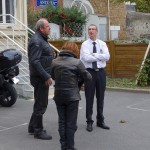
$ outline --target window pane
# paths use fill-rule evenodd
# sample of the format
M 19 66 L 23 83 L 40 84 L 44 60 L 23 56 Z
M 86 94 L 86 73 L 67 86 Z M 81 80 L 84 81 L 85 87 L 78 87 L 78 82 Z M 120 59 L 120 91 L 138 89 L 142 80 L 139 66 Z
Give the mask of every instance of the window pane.
M 0 14 L 1 15 L 2 15 L 2 0 L 0 0 Z M 3 19 L 0 15 L 0 24 L 1 23 L 3 22 Z
M 5 8 L 6 10 L 6 14 L 11 14 L 13 17 L 14 15 L 14 0 L 6 0 L 6 4 Z M 11 17 L 8 15 L 6 17 L 6 23 L 12 23 L 12 17 Z
M 103 41 L 107 40 L 107 35 L 106 24 L 100 24 L 99 27 L 100 34 L 99 35 L 99 39 L 103 40 Z

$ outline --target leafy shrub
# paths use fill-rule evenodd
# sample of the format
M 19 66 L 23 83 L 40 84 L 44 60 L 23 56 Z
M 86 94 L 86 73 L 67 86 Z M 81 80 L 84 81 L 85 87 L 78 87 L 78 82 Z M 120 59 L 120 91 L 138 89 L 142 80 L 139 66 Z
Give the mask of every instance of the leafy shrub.
M 27 14 L 28 13 L 27 17 L 29 18 L 27 18 L 28 22 L 28 27 L 35 31 L 35 25 L 37 21 L 38 20 L 40 15 L 39 16 L 39 11 L 34 11 L 32 8 L 31 10 L 28 6 Z
M 135 1 L 136 5 L 136 10 L 140 12 L 149 13 L 150 13 L 150 0 L 110 0 L 110 2 L 112 2 L 114 4 L 118 4 L 126 2 L 130 2 L 129 1 L 132 3 L 134 3 Z
M 145 86 L 150 85 L 150 58 L 146 58 L 148 59 L 145 59 L 144 65 L 141 66 L 142 68 L 140 72 L 139 72 L 137 76 L 138 76 L 138 85 L 143 86 Z
M 143 38 L 144 39 L 136 38 L 135 39 L 129 40 L 114 40 L 114 43 L 117 44 L 124 44 L 137 43 L 143 43 L 148 44 L 149 43 L 149 39 Z
M 64 8 L 60 6 L 59 5 L 55 7 L 50 3 L 50 4 L 44 7 L 43 8 L 41 11 L 36 11 L 29 9 L 28 10 L 28 25 L 33 31 L 35 28 L 35 24 L 39 18 L 46 18 L 50 23 L 54 23 L 60 25 L 61 33 L 61 34 L 65 33 L 67 36 L 72 37 L 72 36 L 79 37 L 82 35 L 83 26 L 86 22 L 87 20 L 87 16 L 81 11 L 80 11 L 78 7 Z
M 50 4 L 46 6 L 45 6 L 41 12 L 41 17 L 47 18 L 49 22 L 58 24 L 59 25 L 71 23 L 78 23 L 82 24 L 82 25 L 86 23 L 87 16 L 81 11 L 80 11 L 78 7 L 64 8 L 60 6 L 57 6 L 55 7 Z

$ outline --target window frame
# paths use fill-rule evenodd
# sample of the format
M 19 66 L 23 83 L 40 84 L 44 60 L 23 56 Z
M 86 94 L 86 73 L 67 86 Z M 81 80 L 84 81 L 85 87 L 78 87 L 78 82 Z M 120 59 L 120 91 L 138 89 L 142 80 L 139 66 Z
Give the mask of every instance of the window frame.
M 0 20 L 0 24 L 14 24 L 14 19 L 10 16 L 9 15 L 9 14 L 13 16 L 14 16 L 15 12 L 15 8 L 16 0 L 9 0 L 11 4 L 9 4 L 9 9 L 7 6 L 6 8 L 8 0 L 1 0 L 2 3 L 1 8 Z M 7 13 L 7 8 L 9 11 L 10 13 Z M 12 9 L 12 12 L 10 12 L 11 11 Z

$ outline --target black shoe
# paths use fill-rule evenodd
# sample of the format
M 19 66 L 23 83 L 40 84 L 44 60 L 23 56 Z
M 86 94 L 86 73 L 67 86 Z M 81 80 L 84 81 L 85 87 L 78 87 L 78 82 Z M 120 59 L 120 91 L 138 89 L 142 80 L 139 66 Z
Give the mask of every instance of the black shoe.
M 67 149 L 60 149 L 63 150 L 79 150 L 76 148 L 71 149 L 73 148 L 70 149 L 69 147 L 69 149 L 65 148 Z
M 34 138 L 38 139 L 47 140 L 51 140 L 52 138 L 52 136 L 47 134 L 45 130 L 42 130 L 42 131 L 35 133 L 34 134 Z
M 90 123 L 88 123 L 87 126 L 86 130 L 90 132 L 94 131 L 93 130 L 92 124 Z
M 32 128 L 28 128 L 28 132 L 31 136 L 32 135 L 34 134 L 34 129 Z M 46 130 L 44 130 L 42 131 L 46 133 Z
M 111 128 L 108 126 L 103 122 L 101 123 L 97 123 L 97 127 L 101 127 L 100 128 L 109 130 Z
M 34 134 L 34 129 L 32 127 L 28 127 L 28 133 L 32 135 Z

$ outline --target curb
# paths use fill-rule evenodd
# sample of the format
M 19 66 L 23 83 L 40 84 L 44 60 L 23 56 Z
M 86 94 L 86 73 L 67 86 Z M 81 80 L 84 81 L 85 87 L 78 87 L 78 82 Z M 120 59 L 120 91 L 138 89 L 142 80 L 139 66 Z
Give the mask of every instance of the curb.
M 106 87 L 106 91 L 112 91 L 125 92 L 139 93 L 141 93 L 150 94 L 150 89 L 137 89 L 127 88 L 113 87 Z M 49 92 L 49 96 L 50 98 L 53 97 L 54 93 L 54 88 L 50 88 Z M 84 91 L 84 89 L 82 86 L 81 91 Z
M 150 89 L 137 89 L 125 88 L 111 87 L 106 87 L 106 90 L 109 91 L 114 91 L 127 92 L 137 93 L 141 93 L 150 94 Z

